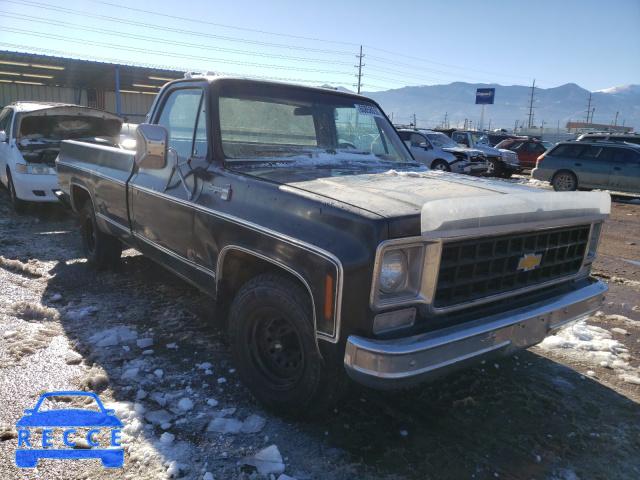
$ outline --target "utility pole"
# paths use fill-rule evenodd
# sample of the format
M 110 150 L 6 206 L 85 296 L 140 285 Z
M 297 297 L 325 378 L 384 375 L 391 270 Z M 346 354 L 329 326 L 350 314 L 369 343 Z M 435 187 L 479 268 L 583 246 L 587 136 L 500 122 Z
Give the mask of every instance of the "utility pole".
M 614 126 L 617 126 L 617 120 L 619 112 L 617 110 L 614 122 Z
M 591 92 L 588 100 L 587 111 L 587 116 L 586 123 L 590 123 L 589 116 L 591 112 L 592 95 Z M 593 123 L 593 116 L 591 116 L 591 123 Z
M 533 110 L 533 106 L 535 87 L 535 80 L 534 78 L 533 83 L 531 90 L 530 102 L 529 115 L 528 128 L 531 128 L 533 121 L 534 115 Z
M 357 79 L 358 77 L 357 92 L 359 95 L 361 92 L 361 83 L 362 71 L 362 67 L 365 66 L 362 62 L 362 60 L 364 56 L 362 52 L 362 46 L 360 46 L 360 55 L 356 55 L 359 60 L 358 71 Z

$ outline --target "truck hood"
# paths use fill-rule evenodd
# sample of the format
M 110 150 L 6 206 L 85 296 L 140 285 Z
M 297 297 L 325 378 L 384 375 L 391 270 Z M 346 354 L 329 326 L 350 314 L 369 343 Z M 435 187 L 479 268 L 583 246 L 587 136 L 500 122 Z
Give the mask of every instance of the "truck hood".
M 420 215 L 424 204 L 438 200 L 448 200 L 453 205 L 463 203 L 466 197 L 493 196 L 509 193 L 536 192 L 540 190 L 515 184 L 430 170 L 416 167 L 411 169 L 368 168 L 359 166 L 333 168 L 329 167 L 289 166 L 285 168 L 242 169 L 242 173 L 280 184 L 282 189 L 292 193 L 309 192 L 326 198 L 331 204 L 340 203 L 363 210 L 387 219 L 390 238 L 420 234 Z

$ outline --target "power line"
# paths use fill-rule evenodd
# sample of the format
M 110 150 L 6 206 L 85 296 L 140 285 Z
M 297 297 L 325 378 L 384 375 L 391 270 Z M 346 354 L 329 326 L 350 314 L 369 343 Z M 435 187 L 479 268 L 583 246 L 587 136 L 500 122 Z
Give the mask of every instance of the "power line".
M 139 28 L 146 28 L 201 38 L 206 38 L 281 49 L 296 50 L 301 52 L 335 56 L 354 55 L 350 52 L 309 47 L 296 44 L 272 43 L 182 29 L 110 16 L 86 11 L 80 11 L 31 0 L 0 0 L 6 2 L 33 8 L 39 8 L 71 15 L 76 15 L 114 23 L 122 26 L 127 25 Z M 417 80 L 425 80 L 425 83 L 447 81 L 441 78 L 416 75 L 416 70 L 449 77 L 482 80 L 477 77 L 422 66 L 374 56 L 368 56 L 369 69 L 395 76 Z M 229 54 L 265 57 L 292 62 L 319 63 L 335 65 L 345 65 L 349 63 L 339 61 L 259 52 L 255 51 L 248 52 L 241 50 L 216 46 L 206 47 L 187 42 L 166 40 L 127 32 L 116 33 L 123 37 L 137 40 L 176 45 L 186 48 L 194 48 L 219 51 Z M 228 25 L 141 9 L 100 0 L 90 0 L 95 3 L 152 16 L 195 23 L 210 27 L 225 28 L 263 35 L 269 35 L 285 38 L 350 46 L 357 45 L 352 43 L 279 33 Z M 471 69 L 443 63 L 435 62 L 374 47 L 364 45 L 368 49 L 416 61 L 469 72 L 475 72 L 493 76 L 519 78 L 523 77 Z M 188 54 L 187 58 L 228 63 L 245 66 L 269 68 L 275 65 L 264 65 L 254 62 L 204 58 Z M 64 25 L 77 30 L 83 29 L 79 25 L 60 22 L 55 22 L 36 17 L 13 14 L 13 18 L 21 18 L 22 20 L 56 25 Z M 343 74 L 340 72 L 287 66 L 277 67 L 282 70 L 307 71 L 313 73 L 324 73 Z M 406 83 L 383 77 L 370 77 L 366 78 L 375 78 L 384 82 L 407 85 Z M 83 28 L 87 30 L 111 35 L 115 32 L 100 29 L 91 29 Z M 358 79 L 361 87 L 361 79 L 364 74 L 361 64 L 358 68 Z M 119 46 L 123 50 L 137 52 L 141 50 Z M 376 67 L 376 63 L 399 68 Z M 402 68 L 410 69 L 412 73 L 402 72 Z M 161 54 L 154 50 L 151 54 Z
M 140 52 L 149 54 L 192 59 L 190 60 L 214 61 L 238 65 L 266 68 L 270 65 L 251 62 L 223 59 L 219 59 L 182 53 L 175 53 L 156 50 L 143 49 L 136 47 L 100 42 L 95 42 L 78 38 L 67 37 L 48 33 L 46 34 L 40 34 L 30 31 L 1 27 L 0 30 L 15 33 L 27 34 L 32 37 L 34 36 L 46 38 L 52 38 L 70 42 L 96 46 L 115 48 L 126 51 Z M 316 73 L 324 73 L 331 74 L 348 75 L 348 73 L 327 70 L 313 69 L 289 66 L 279 66 L 278 70 L 301 71 Z
M 196 32 L 188 30 L 148 23 L 119 18 L 119 19 L 110 16 L 74 10 L 58 6 L 39 3 L 26 0 L 0 0 L 4 2 L 18 4 L 31 7 L 36 7 L 59 12 L 69 14 L 91 18 L 128 25 L 153 29 L 194 36 L 245 43 L 276 48 L 281 48 L 290 49 L 335 55 L 346 55 L 351 56 L 353 52 L 343 52 L 332 50 L 320 49 L 305 47 L 298 45 L 291 45 L 272 43 L 256 40 L 239 39 L 235 37 L 230 37 L 201 32 Z
M 217 47 L 207 46 L 199 44 L 184 42 L 140 35 L 120 32 L 117 36 L 133 39 L 151 42 L 195 48 L 201 50 L 214 50 L 229 53 L 246 55 L 246 51 Z M 22 19 L 41 24 L 47 24 L 57 26 L 67 26 L 71 27 L 75 30 L 80 30 L 94 32 L 101 32 L 107 34 L 114 34 L 111 31 L 93 27 L 92 28 L 79 26 L 71 23 L 50 20 L 37 17 L 27 16 L 0 11 L 5 17 Z M 294 57 L 290 56 L 257 52 L 252 52 L 252 56 L 256 56 L 288 60 L 293 60 L 317 63 L 325 63 L 333 65 L 351 65 L 351 62 L 343 62 L 332 60 L 322 60 L 305 57 Z
M 174 70 L 180 72 L 192 72 L 201 70 L 199 67 L 189 66 L 180 67 L 165 65 L 146 63 L 121 61 L 123 59 L 116 58 L 93 56 L 90 60 L 106 63 L 125 65 L 163 70 Z M 302 83 L 316 85 L 320 85 L 326 82 L 325 80 L 296 79 L 270 76 L 243 74 L 243 77 L 267 80 Z M 66 51 L 54 50 L 50 49 L 38 49 L 39 53 L 66 58 L 74 58 Z M 0 46 L 13 49 L 26 48 L 21 44 L 16 44 L 0 42 Z M 240 76 L 237 72 L 216 71 L 218 75 Z M 86 60 L 86 58 L 75 58 L 78 60 Z M 83 57 L 81 54 L 76 57 Z

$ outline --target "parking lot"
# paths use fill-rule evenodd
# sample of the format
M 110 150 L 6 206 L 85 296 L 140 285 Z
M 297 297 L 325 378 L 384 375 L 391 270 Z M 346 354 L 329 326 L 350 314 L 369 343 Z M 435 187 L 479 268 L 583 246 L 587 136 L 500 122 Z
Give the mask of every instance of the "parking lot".
M 593 274 L 610 285 L 605 306 L 587 322 L 520 355 L 460 372 L 411 389 L 393 392 L 377 392 L 354 385 L 336 409 L 305 423 L 264 410 L 237 378 L 227 349 L 225 332 L 215 329 L 211 299 L 148 259 L 128 249 L 118 271 L 97 273 L 86 265 L 73 215 L 58 206 L 31 208 L 19 216 L 10 209 L 7 190 L 0 190 L 0 403 L 0 478 L 113 479 L 244 479 L 249 478 L 346 479 L 632 479 L 640 475 L 640 198 L 614 196 L 611 218 L 606 224 Z M 121 469 L 105 469 L 98 460 L 40 460 L 36 469 L 18 469 L 13 460 L 17 444 L 16 421 L 47 391 L 78 390 L 96 392 L 124 423 L 121 436 L 126 458 Z M 528 177 L 522 176 L 508 181 L 529 183 Z

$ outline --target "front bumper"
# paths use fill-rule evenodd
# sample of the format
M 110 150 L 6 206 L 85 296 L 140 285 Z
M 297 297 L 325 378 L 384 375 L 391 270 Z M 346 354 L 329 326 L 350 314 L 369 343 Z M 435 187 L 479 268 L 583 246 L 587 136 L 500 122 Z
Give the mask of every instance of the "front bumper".
M 583 318 L 600 308 L 604 300 L 604 295 L 608 288 L 603 282 L 590 278 L 587 285 L 572 292 L 561 295 L 518 309 L 449 328 L 405 338 L 390 340 L 376 340 L 353 335 L 348 336 L 344 360 L 346 371 L 353 380 L 373 388 L 390 389 L 406 387 L 466 367 L 486 358 L 508 355 L 541 342 L 550 333 Z
M 488 169 L 489 167 L 487 162 L 472 162 L 474 163 L 470 163 L 464 168 L 464 173 L 468 173 L 473 175 L 476 174 L 480 174 L 485 173 Z
M 33 202 L 58 202 L 58 197 L 56 194 L 60 189 L 56 175 L 40 175 L 12 172 L 12 177 L 16 193 L 17 199 Z
M 509 172 L 516 173 L 520 172 L 524 170 L 524 167 L 520 166 L 519 164 L 507 163 L 505 161 L 503 168 L 504 170 Z

